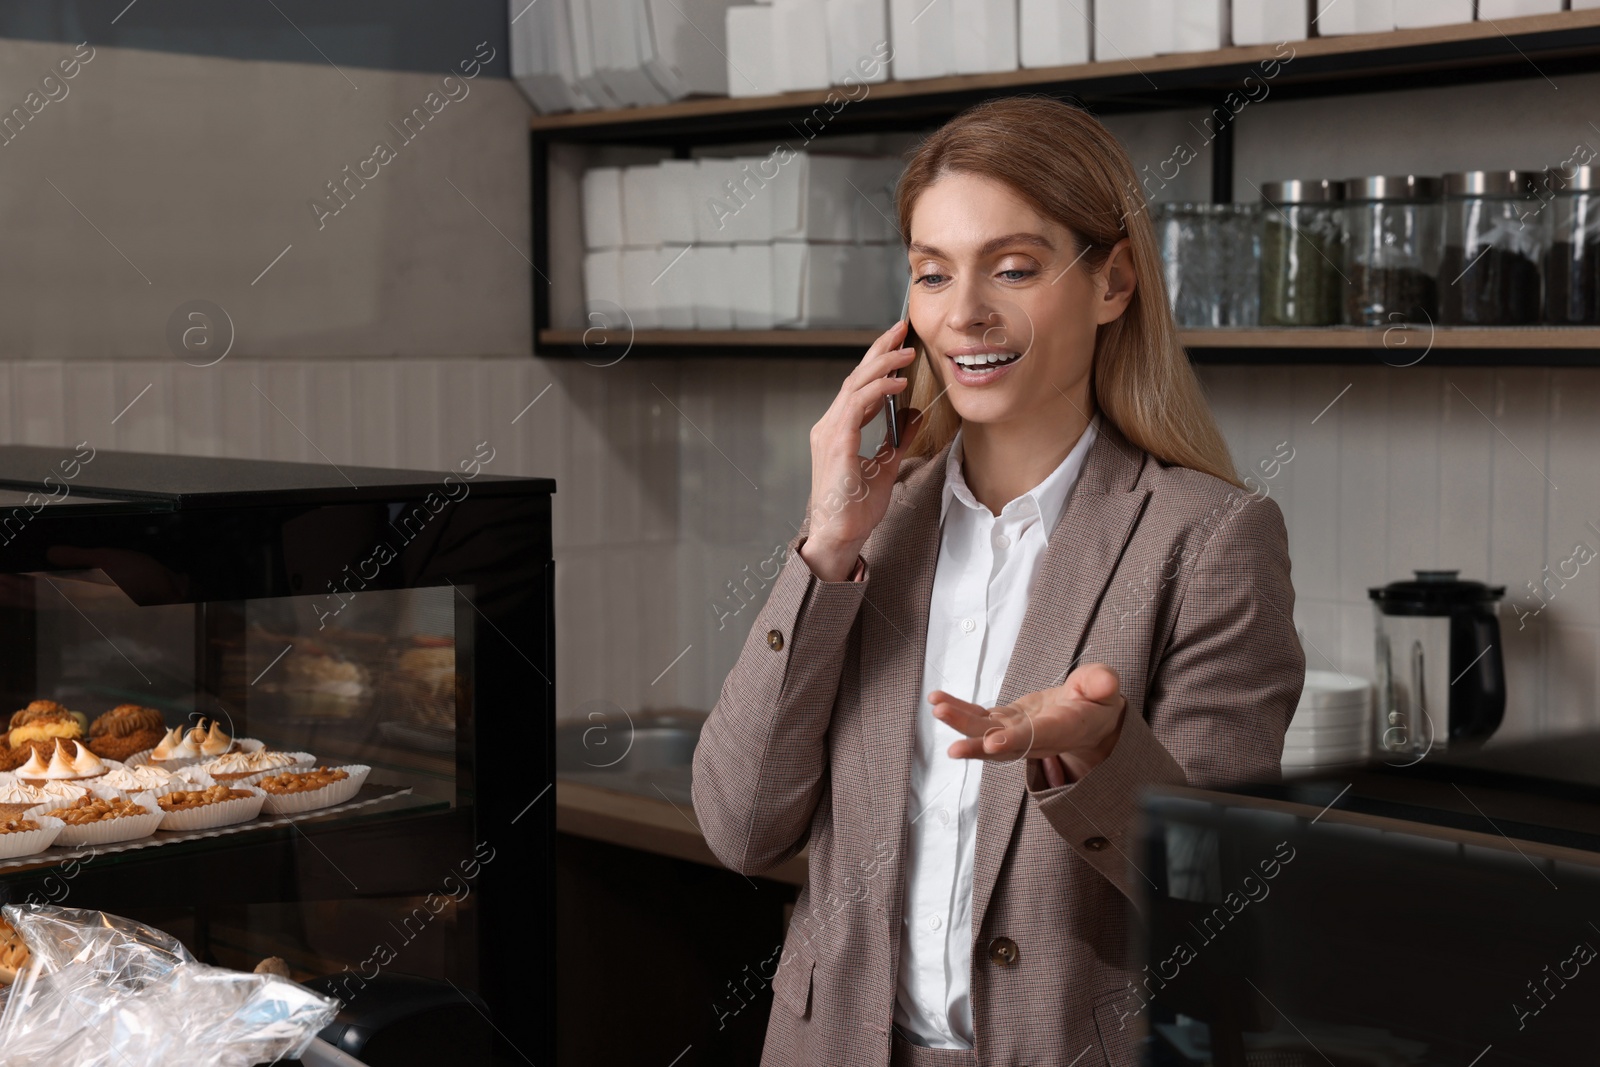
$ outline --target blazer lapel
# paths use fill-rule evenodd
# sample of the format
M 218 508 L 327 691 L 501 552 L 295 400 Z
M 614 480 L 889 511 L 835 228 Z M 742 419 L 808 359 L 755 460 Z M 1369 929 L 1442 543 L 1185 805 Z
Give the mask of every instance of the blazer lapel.
M 1076 663 L 1086 626 L 1099 604 L 1150 491 L 1134 488 L 1144 459 L 1105 419 L 1048 543 L 998 698 L 1001 706 L 1024 694 L 1059 685 Z M 1027 794 L 1026 760 L 984 763 L 980 785 L 973 882 L 972 936 L 976 939 L 1008 850 L 1015 821 Z M 923 600 L 924 635 L 927 597 Z
M 870 775 L 872 844 L 885 843 L 891 848 L 883 883 L 890 888 L 886 903 L 892 945 L 902 903 L 904 860 L 901 835 L 905 821 L 917 711 L 919 707 L 932 590 L 940 549 L 940 514 L 949 445 L 896 485 L 883 523 L 894 523 L 869 561 L 871 576 L 861 612 L 860 675 L 873 697 L 863 702 L 862 723 L 863 739 Z

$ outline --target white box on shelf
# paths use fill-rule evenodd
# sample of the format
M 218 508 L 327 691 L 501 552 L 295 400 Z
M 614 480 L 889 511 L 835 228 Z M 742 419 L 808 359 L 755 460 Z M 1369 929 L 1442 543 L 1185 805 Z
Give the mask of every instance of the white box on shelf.
M 889 0 L 890 39 L 893 49 L 891 76 L 896 80 L 904 80 L 946 76 L 955 72 L 957 31 L 953 5 L 935 0 Z
M 655 59 L 654 47 L 649 34 L 649 18 L 644 8 L 644 0 L 590 0 L 594 19 L 591 29 L 595 40 L 596 72 L 615 96 L 627 106 L 644 106 L 668 102 L 668 98 L 645 71 L 646 65 Z
M 776 157 L 742 156 L 700 160 L 697 185 L 701 206 L 696 222 L 699 240 L 725 244 L 766 241 L 772 238 L 776 195 L 769 175 L 776 175 L 779 169 Z
M 574 62 L 569 10 L 564 0 L 549 0 L 535 10 L 523 0 L 508 0 L 510 21 L 510 62 L 512 76 L 536 110 L 543 114 L 592 109 L 596 106 L 578 84 Z
M 730 219 L 736 219 L 739 204 L 729 190 L 729 184 L 738 179 L 739 161 L 732 158 L 700 158 L 697 162 L 692 195 L 695 204 L 694 219 L 696 241 L 700 243 L 732 244 L 737 228 L 730 229 Z
M 773 76 L 776 50 L 774 36 L 774 12 L 769 4 L 731 6 L 727 9 L 725 27 L 726 33 L 729 95 L 733 97 L 769 95 L 776 92 Z
M 1094 60 L 1099 61 L 1133 60 L 1154 56 L 1157 52 L 1161 36 L 1170 36 L 1170 23 L 1158 27 L 1156 0 L 1099 0 L 1094 5 Z
M 1305 40 L 1309 34 L 1309 12 L 1306 0 L 1232 0 L 1232 41 L 1234 45 L 1274 44 L 1287 41 Z
M 733 328 L 733 294 L 731 288 L 735 268 L 733 245 L 702 245 L 697 246 L 678 266 L 690 266 L 690 281 L 694 302 L 694 321 L 696 329 L 711 330 L 724 330 Z
M 1564 0 L 1478 0 L 1478 19 L 1489 20 L 1560 12 L 1564 7 Z
M 655 302 L 661 327 L 669 329 L 691 329 L 695 326 L 694 291 L 690 261 L 698 254 L 698 250 L 689 245 L 663 245 L 659 251 L 657 271 L 653 285 L 655 291 Z
M 698 239 L 695 226 L 695 212 L 706 209 L 695 200 L 695 192 L 698 187 L 698 161 L 693 159 L 667 159 L 658 163 L 657 192 L 657 224 L 662 244 L 693 245 Z
M 1157 0 L 1153 6 L 1156 50 L 1158 54 L 1212 51 L 1225 47 L 1231 40 L 1228 0 Z
M 1571 0 L 1571 6 L 1573 10 L 1600 8 L 1600 0 Z
M 734 329 L 766 329 L 772 327 L 774 315 L 772 286 L 773 268 L 773 244 L 764 242 L 732 245 L 732 272 L 727 284 L 732 293 L 733 323 Z
M 888 21 L 886 0 L 824 0 L 825 18 L 828 35 L 829 78 L 832 85 L 853 86 L 863 83 L 876 83 L 888 80 Z
M 566 3 L 570 21 L 574 71 L 580 88 L 598 107 L 609 109 L 624 106 L 610 90 L 596 69 L 596 36 L 594 30 L 595 0 L 553 0 Z
M 897 158 L 802 152 L 782 166 L 779 177 L 773 184 L 772 235 L 775 239 L 846 242 L 883 242 L 900 239 L 894 217 L 893 185 L 903 166 Z
M 656 248 L 629 249 L 622 250 L 622 305 L 635 330 L 653 329 L 660 327 L 660 314 L 656 303 L 658 290 L 652 283 L 659 272 L 658 258 L 660 249 Z
M 586 320 L 583 325 L 585 329 L 592 327 L 624 328 L 625 322 L 620 314 L 624 299 L 622 278 L 621 249 L 606 249 L 586 253 L 584 257 L 584 303 Z
M 826 12 L 823 0 L 772 0 L 774 65 L 773 78 L 778 92 L 824 89 L 830 85 Z
M 1469 22 L 1474 18 L 1474 0 L 1395 0 L 1395 17 L 1396 29 L 1421 28 Z
M 1315 27 L 1320 36 L 1329 36 L 1387 32 L 1395 29 L 1394 0 L 1319 0 Z
M 881 318 L 888 301 L 888 273 L 884 262 L 890 246 L 778 241 L 774 243 L 772 276 L 775 325 L 805 329 L 888 326 Z
M 581 191 L 585 247 L 590 250 L 621 247 L 624 243 L 621 182 L 622 167 L 591 167 L 583 173 Z
M 1019 61 L 1023 68 L 1034 68 L 1087 63 L 1090 57 L 1090 29 L 1087 4 L 1070 0 L 1019 0 L 1019 23 L 1021 27 Z
M 961 27 L 962 39 L 954 51 L 956 73 L 965 74 L 1009 71 L 1018 69 L 1018 0 L 950 0 L 955 27 Z
M 656 164 L 647 164 L 622 167 L 622 189 L 623 245 L 630 248 L 655 247 L 661 243 L 659 224 L 658 183 L 660 171 Z
M 692 95 L 728 95 L 728 72 L 726 54 L 726 10 L 730 0 L 648 0 L 651 39 L 656 57 L 646 65 L 646 72 L 669 99 L 676 100 Z

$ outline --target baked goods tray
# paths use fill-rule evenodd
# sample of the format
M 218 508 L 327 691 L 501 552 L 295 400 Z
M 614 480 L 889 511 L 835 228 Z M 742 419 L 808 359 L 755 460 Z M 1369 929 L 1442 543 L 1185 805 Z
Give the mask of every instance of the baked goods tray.
M 368 786 L 354 799 L 345 803 L 293 814 L 276 816 L 262 815 L 246 822 L 192 831 L 157 831 L 150 836 L 130 841 L 79 847 L 52 847 L 42 852 L 0 861 L 0 873 L 13 868 L 49 865 L 75 860 L 83 861 L 85 849 L 100 856 L 209 838 L 225 837 L 254 830 L 273 828 L 342 814 L 370 807 L 413 794 L 410 787 L 375 787 L 384 791 L 373 795 L 373 787 Z

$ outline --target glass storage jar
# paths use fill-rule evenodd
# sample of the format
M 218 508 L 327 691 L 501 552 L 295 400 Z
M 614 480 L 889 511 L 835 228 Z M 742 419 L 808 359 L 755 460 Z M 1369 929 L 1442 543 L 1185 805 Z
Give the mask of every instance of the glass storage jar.
M 1458 172 L 1444 175 L 1444 242 L 1439 274 L 1441 321 L 1453 325 L 1496 326 L 1538 323 L 1542 312 L 1543 225 L 1530 221 L 1538 210 L 1533 194 L 1544 174 L 1509 170 Z
M 1341 316 L 1342 290 L 1346 283 L 1340 265 L 1343 259 L 1342 235 L 1335 209 L 1342 192 L 1342 185 L 1325 179 L 1277 181 L 1262 183 L 1260 294 L 1260 324 L 1272 326 L 1321 326 L 1339 323 Z
M 1342 321 L 1345 325 L 1386 326 L 1401 322 L 1430 323 L 1438 321 L 1438 274 L 1442 225 L 1441 182 L 1438 178 L 1404 175 L 1357 178 L 1343 182 L 1342 231 L 1345 252 Z
M 1191 328 L 1252 326 L 1258 323 L 1259 227 L 1257 205 L 1225 203 L 1172 202 L 1155 205 L 1153 221 L 1171 305 L 1178 326 Z
M 1553 169 L 1546 173 L 1545 203 L 1541 210 L 1547 218 L 1545 268 L 1545 322 L 1563 325 L 1600 325 L 1600 168 L 1585 165 Z

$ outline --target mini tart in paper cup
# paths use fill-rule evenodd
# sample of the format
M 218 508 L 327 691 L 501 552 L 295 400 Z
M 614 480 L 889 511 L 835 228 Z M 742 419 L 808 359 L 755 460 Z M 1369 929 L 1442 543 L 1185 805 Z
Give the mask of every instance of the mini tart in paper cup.
M 128 765 L 114 768 L 99 778 L 92 780 L 91 791 L 101 795 L 114 790 L 126 798 L 138 793 L 147 792 L 158 797 L 175 790 L 189 788 L 190 784 L 186 779 L 169 771 L 165 780 L 157 780 L 163 769 L 145 765 Z
M 173 772 L 204 764 L 219 757 L 206 755 L 158 760 L 153 759 L 154 747 L 152 749 L 136 754 L 123 761 L 126 765 L 148 764 Z M 264 742 L 250 738 L 236 738 L 232 741 L 234 746 L 230 751 L 256 752 L 262 750 L 265 746 Z
M 164 815 L 160 825 L 160 829 L 182 831 L 207 829 L 249 821 L 260 814 L 266 794 L 255 788 L 230 785 L 229 788 L 249 795 L 243 797 L 215 802 L 192 808 L 168 811 L 160 808 Z M 175 794 L 168 794 L 159 799 L 169 799 Z M 196 792 L 206 787 L 197 787 Z
M 357 764 L 334 767 L 328 769 L 346 771 L 347 777 L 320 788 L 298 792 L 278 794 L 267 792 L 263 812 L 272 815 L 285 815 L 314 810 L 347 802 L 355 796 L 372 770 L 369 766 Z M 303 774 L 315 769 L 310 767 L 279 773 L 292 774 Z M 254 788 L 261 789 L 259 782 Z
M 66 825 L 61 820 L 42 815 L 24 816 L 39 826 L 37 830 L 0 833 L 0 859 L 8 859 L 36 854 L 50 847 L 56 840 Z
M 141 793 L 126 797 L 114 790 L 104 790 L 101 799 L 109 799 L 114 796 L 144 807 L 148 814 L 125 816 L 80 824 L 65 823 L 53 845 L 75 847 L 87 844 L 106 844 L 135 840 L 149 836 L 160 824 L 162 814 L 151 793 Z M 32 810 L 27 817 L 49 816 L 49 812 L 67 806 L 58 801 L 50 801 Z
M 313 769 L 319 763 L 313 754 L 302 752 L 290 752 L 273 750 L 273 754 L 290 759 L 288 763 L 255 771 L 236 774 L 217 771 L 216 761 L 210 761 L 195 768 L 186 769 L 185 776 L 197 781 L 202 773 L 212 782 L 238 787 L 254 785 L 261 779 L 273 775 Z M 229 757 L 225 756 L 218 759 L 225 760 Z

